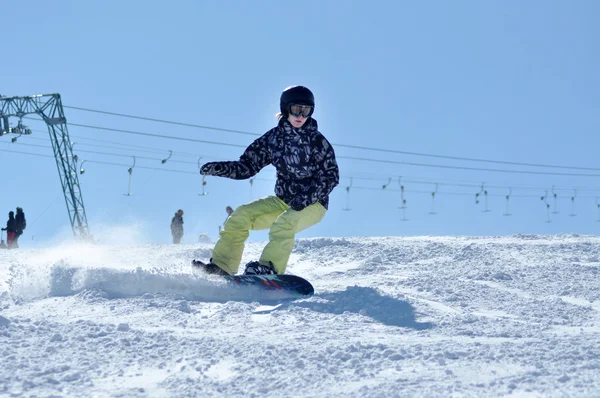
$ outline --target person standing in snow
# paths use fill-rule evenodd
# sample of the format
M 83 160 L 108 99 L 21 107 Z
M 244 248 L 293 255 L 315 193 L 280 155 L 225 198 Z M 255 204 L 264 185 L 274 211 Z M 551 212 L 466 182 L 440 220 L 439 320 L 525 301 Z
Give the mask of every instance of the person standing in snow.
M 7 232 L 7 248 L 10 249 L 16 247 L 18 247 L 15 242 L 16 228 L 17 228 L 16 221 L 14 217 L 14 213 L 15 212 L 11 211 L 8 214 L 9 218 L 6 225 L 6 228 L 2 228 L 2 230 Z
M 245 266 L 244 274 L 252 275 L 263 274 L 284 274 L 294 244 L 295 234 L 321 221 L 328 207 L 329 195 L 339 183 L 339 171 L 334 151 L 330 143 L 318 130 L 317 122 L 312 116 L 315 106 L 314 95 L 307 87 L 293 86 L 285 89 L 280 98 L 279 124 L 254 141 L 236 161 L 208 162 L 201 167 L 200 174 L 241 180 L 251 178 L 267 165 L 272 165 L 276 168 L 277 176 L 274 195 L 259 199 L 238 207 L 228 218 L 213 250 L 210 262 L 192 260 L 193 264 L 212 274 L 229 275 L 237 273 L 241 261 L 245 241 L 249 235 L 249 230 L 270 229 L 269 240 L 258 261 L 252 261 Z
M 227 217 L 225 221 L 225 223 L 228 217 L 229 219 L 229 217 L 233 212 L 233 208 L 231 206 L 227 206 L 226 209 Z
M 16 211 L 15 220 L 16 224 L 15 231 L 15 235 L 14 242 L 16 247 L 18 247 L 18 241 L 19 237 L 23 234 L 23 232 L 26 228 L 26 222 L 25 215 L 22 208 L 17 206 Z
M 225 210 L 226 210 L 227 216 L 223 224 L 224 227 L 225 223 L 229 217 L 233 212 L 233 208 L 231 206 L 227 206 Z M 223 227 L 219 226 L 219 233 L 221 232 L 222 228 Z
M 184 213 L 182 209 L 179 209 L 175 214 L 171 222 L 171 231 L 173 239 L 173 244 L 179 244 L 181 240 L 184 233 L 183 224 L 184 222 L 182 217 Z

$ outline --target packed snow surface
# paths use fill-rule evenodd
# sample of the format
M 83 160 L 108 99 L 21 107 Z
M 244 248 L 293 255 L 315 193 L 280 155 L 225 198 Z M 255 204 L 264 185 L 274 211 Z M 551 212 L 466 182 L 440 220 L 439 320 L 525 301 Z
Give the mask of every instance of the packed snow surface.
M 314 297 L 276 302 L 249 290 L 232 288 L 217 277 L 207 276 L 189 267 L 191 258 L 210 258 L 211 244 L 123 246 L 79 245 L 49 249 L 0 251 L 0 396 L 76 397 L 87 396 L 152 397 L 238 397 L 482 397 L 486 396 L 553 397 L 599 397 L 600 389 L 600 237 L 566 235 L 556 236 L 519 235 L 507 237 L 392 237 L 300 239 L 296 244 L 287 272 L 307 278 L 315 287 Z M 244 262 L 257 259 L 265 243 L 247 244 Z

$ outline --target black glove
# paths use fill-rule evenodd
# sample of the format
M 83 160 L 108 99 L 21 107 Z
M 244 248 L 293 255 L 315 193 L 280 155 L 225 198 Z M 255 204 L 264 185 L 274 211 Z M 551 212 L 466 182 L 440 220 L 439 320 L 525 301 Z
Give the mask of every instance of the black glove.
M 302 198 L 298 197 L 296 197 L 292 199 L 288 204 L 290 207 L 291 208 L 296 211 L 302 211 L 306 206 L 303 202 Z
M 206 175 L 219 176 L 224 170 L 224 168 L 221 162 L 208 162 L 203 165 L 200 170 L 200 174 L 202 175 Z

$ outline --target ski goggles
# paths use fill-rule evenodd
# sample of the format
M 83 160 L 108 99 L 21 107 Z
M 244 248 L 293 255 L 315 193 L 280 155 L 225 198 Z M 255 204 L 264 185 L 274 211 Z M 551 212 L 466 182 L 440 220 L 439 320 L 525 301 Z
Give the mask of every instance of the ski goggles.
M 314 107 L 309 105 L 297 104 L 290 104 L 288 107 L 288 111 L 292 116 L 297 117 L 304 116 L 302 117 L 307 118 L 311 116 L 314 110 Z

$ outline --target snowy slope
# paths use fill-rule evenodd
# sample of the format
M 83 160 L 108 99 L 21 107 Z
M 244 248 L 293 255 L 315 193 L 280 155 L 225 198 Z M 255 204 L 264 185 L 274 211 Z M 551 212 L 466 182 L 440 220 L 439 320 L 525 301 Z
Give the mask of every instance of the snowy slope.
M 210 396 L 323 397 L 446 397 L 451 396 L 600 397 L 600 237 L 567 235 L 561 236 L 459 237 L 322 238 L 298 240 L 287 271 L 312 280 L 317 294 L 311 298 L 288 302 L 271 311 L 246 293 L 230 289 L 219 280 L 196 273 L 188 266 L 190 258 L 209 258 L 211 245 L 175 246 L 69 246 L 43 250 L 0 251 L 0 396 L 47 396 L 206 397 Z M 243 261 L 257 259 L 263 244 L 249 244 Z

